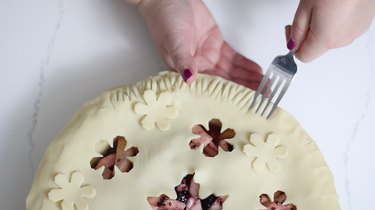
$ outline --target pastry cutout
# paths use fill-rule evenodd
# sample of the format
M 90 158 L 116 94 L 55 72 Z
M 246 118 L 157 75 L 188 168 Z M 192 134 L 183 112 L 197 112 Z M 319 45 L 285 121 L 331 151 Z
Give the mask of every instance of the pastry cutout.
M 278 160 L 279 159 L 285 159 L 289 153 L 284 145 L 279 145 L 281 139 L 275 134 L 269 134 L 265 142 L 260 134 L 252 134 L 250 137 L 250 144 L 246 144 L 243 149 L 243 152 L 250 157 L 254 157 L 252 163 L 252 169 L 258 172 L 261 172 L 265 170 L 265 168 L 272 172 L 279 172 L 282 168 Z
M 88 210 L 89 206 L 85 198 L 92 198 L 96 195 L 96 191 L 91 185 L 81 186 L 84 180 L 83 174 L 79 172 L 75 172 L 71 175 L 70 182 L 67 179 L 63 174 L 59 174 L 55 176 L 54 181 L 60 188 L 58 189 L 52 189 L 48 194 L 48 199 L 54 202 L 62 201 L 61 204 L 61 210 Z
M 195 174 L 189 174 L 182 179 L 181 183 L 174 188 L 177 195 L 176 199 L 169 198 L 167 195 L 163 194 L 158 197 L 150 197 L 152 196 L 147 197 L 147 200 L 151 206 L 153 210 L 223 210 L 223 203 L 229 196 L 217 196 L 213 194 L 209 195 L 206 199 L 199 199 L 199 191 L 200 185 L 194 182 L 193 178 Z
M 139 151 L 137 147 L 130 147 L 129 149 L 125 150 L 127 142 L 123 136 L 117 136 L 113 141 L 113 148 L 109 146 L 107 142 L 105 142 L 107 146 L 104 151 L 97 151 L 104 156 L 102 157 L 97 157 L 93 158 L 90 162 L 92 168 L 96 170 L 104 166 L 105 167 L 102 175 L 104 179 L 111 179 L 115 174 L 114 166 L 115 166 L 122 172 L 129 172 L 133 167 L 133 163 L 127 157 L 133 157 L 137 155 Z M 104 143 L 102 142 L 98 142 L 99 145 Z
M 172 103 L 172 98 L 171 94 L 167 92 L 163 92 L 159 94 L 157 99 L 155 92 L 151 90 L 146 90 L 143 95 L 143 97 L 146 103 L 137 103 L 134 108 L 135 112 L 140 115 L 145 115 L 141 121 L 142 127 L 149 130 L 154 128 L 156 123 L 157 128 L 162 131 L 166 131 L 170 129 L 170 120 L 175 119 L 178 115 L 178 109 Z
M 236 134 L 234 130 L 229 128 L 221 132 L 222 126 L 222 122 L 218 119 L 213 119 L 209 121 L 209 131 L 204 126 L 200 124 L 196 125 L 192 128 L 192 133 L 196 134 L 201 136 L 190 141 L 189 145 L 191 149 L 196 149 L 202 145 L 203 145 L 203 154 L 208 157 L 214 157 L 218 154 L 220 146 L 225 152 L 230 152 L 234 149 L 233 145 L 227 142 L 226 139 L 232 139 Z
M 260 202 L 263 206 L 267 208 L 266 210 L 297 210 L 297 208 L 294 204 L 290 204 L 282 205 L 285 201 L 287 198 L 285 192 L 281 191 L 276 191 L 274 194 L 274 201 L 272 202 L 267 194 L 262 194 L 259 196 L 260 200 Z

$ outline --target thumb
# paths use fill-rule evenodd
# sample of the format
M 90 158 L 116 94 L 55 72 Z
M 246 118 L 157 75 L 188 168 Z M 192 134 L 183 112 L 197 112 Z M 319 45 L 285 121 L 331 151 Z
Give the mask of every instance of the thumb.
M 303 62 L 309 62 L 315 59 L 326 52 L 328 49 L 325 45 L 321 43 L 318 37 L 313 33 L 309 32 L 306 38 L 303 43 L 300 47 L 298 51 L 296 53 L 296 57 Z
M 297 52 L 303 44 L 306 38 L 309 31 L 312 12 L 311 13 L 312 9 L 307 3 L 304 3 L 307 1 L 300 1 L 300 3 L 295 14 L 293 22 L 290 29 L 289 28 L 289 27 L 286 29 L 290 30 L 289 35 L 287 42 L 287 48 L 290 50 L 296 51 Z
M 195 79 L 197 75 L 198 69 L 197 63 L 193 56 L 195 49 L 192 41 L 189 35 L 185 34 L 181 34 L 167 41 L 165 47 L 168 55 L 169 55 L 172 66 L 176 71 L 180 73 L 182 77 L 187 84 L 191 84 Z
M 290 31 L 290 37 L 287 44 L 288 49 L 296 52 L 296 57 L 303 62 L 309 62 L 328 50 L 319 42 L 318 37 L 316 37 L 316 33 L 312 33 L 310 23 L 311 25 L 313 7 L 308 3 L 311 1 L 305 1 L 301 0 L 296 12 Z

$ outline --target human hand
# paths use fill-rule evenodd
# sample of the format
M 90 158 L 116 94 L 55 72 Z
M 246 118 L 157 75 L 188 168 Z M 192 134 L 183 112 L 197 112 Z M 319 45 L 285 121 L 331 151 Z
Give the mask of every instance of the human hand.
M 262 78 L 261 68 L 254 62 L 246 58 L 237 52 L 224 41 L 219 29 L 207 8 L 201 0 L 128 0 L 137 5 L 138 8 L 146 22 L 153 38 L 163 57 L 170 67 L 177 70 L 188 84 L 193 82 L 198 72 L 216 75 L 243 85 L 252 89 L 256 89 Z
M 290 50 L 294 50 L 298 59 L 304 62 L 309 62 L 320 56 L 331 49 L 345 46 L 351 43 L 359 36 L 367 30 L 371 24 L 375 14 L 375 0 L 300 0 L 300 3 L 296 12 L 292 26 L 286 26 L 286 36 L 288 43 L 287 45 Z

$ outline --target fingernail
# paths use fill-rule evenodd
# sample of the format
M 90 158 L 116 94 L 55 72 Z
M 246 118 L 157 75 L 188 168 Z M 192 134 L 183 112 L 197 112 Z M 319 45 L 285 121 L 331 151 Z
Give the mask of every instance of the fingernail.
M 192 76 L 192 71 L 191 73 L 190 69 L 185 69 L 183 72 L 182 76 L 185 82 Z
M 287 42 L 287 47 L 289 50 L 293 50 L 295 46 L 295 43 L 293 39 L 289 39 L 288 44 Z

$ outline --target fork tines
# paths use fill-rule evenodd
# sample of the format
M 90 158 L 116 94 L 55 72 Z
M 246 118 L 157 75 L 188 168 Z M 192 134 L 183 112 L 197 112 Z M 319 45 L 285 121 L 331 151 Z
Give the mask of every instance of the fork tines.
M 266 120 L 270 117 L 274 111 L 287 90 L 293 78 L 297 71 L 297 67 L 294 61 L 294 52 L 290 52 L 286 55 L 282 56 L 277 56 L 273 61 L 263 78 L 254 96 L 251 104 L 249 109 L 255 109 L 255 113 L 260 113 L 261 116 L 266 116 Z M 257 99 L 259 95 L 262 95 L 260 102 Z M 277 96 L 275 101 L 272 100 Z M 271 109 L 269 110 L 270 105 L 271 105 Z

